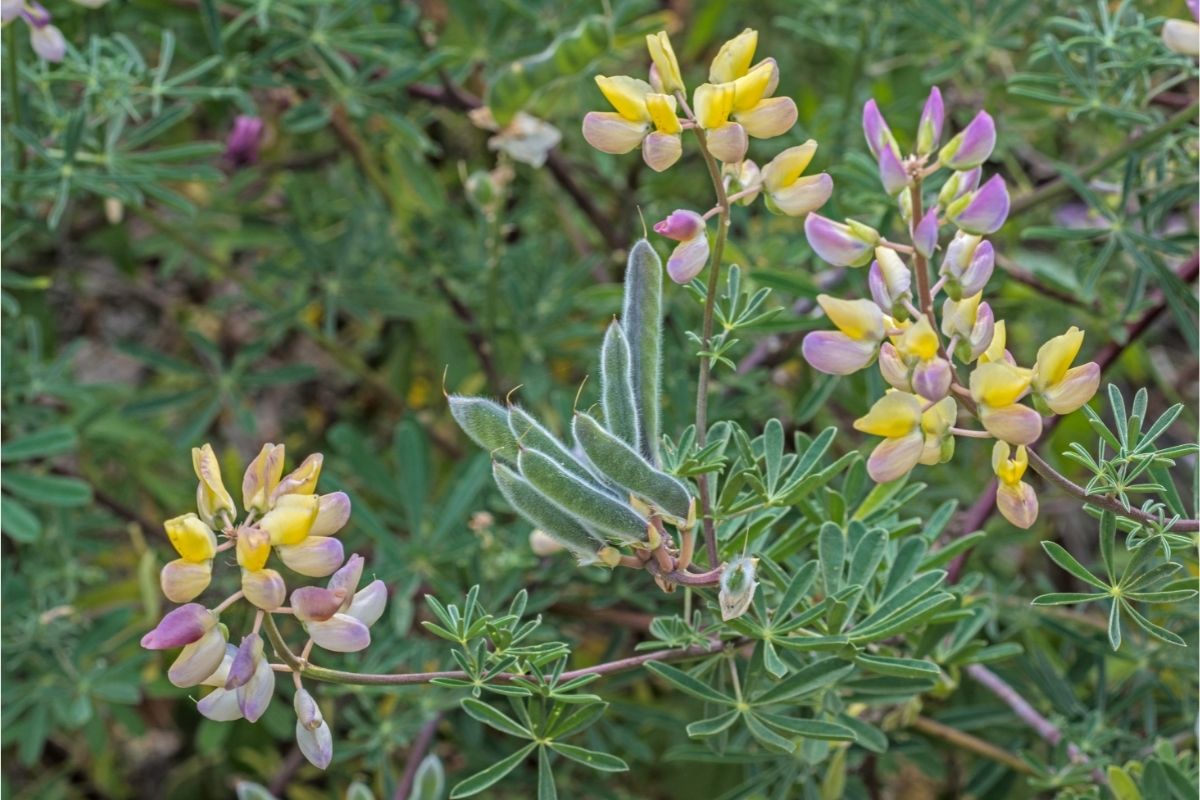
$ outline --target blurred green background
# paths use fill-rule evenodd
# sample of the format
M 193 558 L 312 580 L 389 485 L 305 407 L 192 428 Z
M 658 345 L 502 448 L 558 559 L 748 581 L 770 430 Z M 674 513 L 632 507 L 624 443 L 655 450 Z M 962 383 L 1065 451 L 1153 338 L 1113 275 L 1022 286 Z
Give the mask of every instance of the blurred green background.
M 62 1 L 48 6 L 70 45 L 61 65 L 39 61 L 20 22 L 5 26 L 3 178 L 3 792 L 9 798 L 229 797 L 236 779 L 251 779 L 293 799 L 340 796 L 355 778 L 390 797 L 416 731 L 443 709 L 436 751 L 456 778 L 487 762 L 492 735 L 458 713 L 449 690 L 322 689 L 335 729 L 335 764 L 323 775 L 302 762 L 292 743 L 293 714 L 279 698 L 258 725 L 209 723 L 165 678 L 165 662 L 136 643 L 163 611 L 156 571 L 172 555 L 160 521 L 190 509 L 194 490 L 188 448 L 212 441 L 232 487 L 262 441 L 286 442 L 290 464 L 317 450 L 327 455 L 321 490 L 346 489 L 355 513 L 343 537 L 393 593 L 369 652 L 336 660 L 344 669 L 415 670 L 445 665 L 445 649 L 414 626 L 425 592 L 453 600 L 476 582 L 499 606 L 525 585 L 549 635 L 574 641 L 579 665 L 628 652 L 647 614 L 675 612 L 679 598 L 532 554 L 527 525 L 503 510 L 487 461 L 452 425 L 442 391 L 515 396 L 562 429 L 606 324 L 618 310 L 625 248 L 673 208 L 709 208 L 709 180 L 694 149 L 669 173 L 652 174 L 637 155 L 610 158 L 587 147 L 578 130 L 584 112 L 605 107 L 593 74 L 645 74 L 644 34 L 669 29 L 690 84 L 699 83 L 719 44 L 745 27 L 760 29 L 759 53 L 779 60 L 782 93 L 796 98 L 801 120 L 784 138 L 751 146 L 754 159 L 813 137 L 821 144 L 812 171 L 830 171 L 837 186 L 826 216 L 853 216 L 886 231 L 896 225 L 859 131 L 861 103 L 874 96 L 900 138 L 910 136 L 930 85 L 941 85 L 952 131 L 984 107 L 996 117 L 1000 140 L 991 167 L 1005 175 L 1015 200 L 1011 223 L 994 238 L 1002 259 L 988 296 L 1019 360 L 1072 323 L 1088 330 L 1084 356 L 1110 355 L 1105 381 L 1150 389 L 1152 411 L 1185 402 L 1171 442 L 1196 440 L 1196 61 L 1164 50 L 1157 32 L 1164 17 L 1187 17 L 1185 3 L 950 2 L 579 2 L 128 1 L 93 9 Z M 711 419 L 736 419 L 753 431 L 772 415 L 801 431 L 848 425 L 883 388 L 875 374 L 836 380 L 813 372 L 799 357 L 799 335 L 825 323 L 810 312 L 816 292 L 865 293 L 865 275 L 832 269 L 813 258 L 797 221 L 757 207 L 735 210 L 729 257 L 784 310 L 732 351 L 740 369 L 717 371 Z M 564 767 L 559 790 L 572 797 L 706 797 L 736 783 L 735 767 L 663 758 L 687 738 L 669 702 L 635 672 L 606 684 L 614 708 L 588 735 L 631 763 L 631 773 L 602 778 Z M 511 62 L 541 51 L 589 15 L 600 15 L 612 37 L 583 70 L 558 74 L 528 98 L 523 108 L 562 135 L 542 165 L 521 162 L 472 109 Z M 998 597 L 1054 588 L 1037 539 L 1052 536 L 1087 552 L 1094 527 L 1074 500 L 1048 490 L 1032 536 L 994 517 L 971 565 Z M 675 436 L 691 420 L 697 299 L 675 286 L 668 290 L 665 432 Z M 924 738 L 903 735 L 882 768 L 891 797 L 945 797 L 953 764 Z M 969 507 L 987 484 L 989 446 L 964 441 L 952 468 L 930 471 L 915 514 L 951 498 Z M 1121 662 L 1133 680 L 1194 702 L 1194 649 L 1170 663 Z M 1004 620 L 1066 664 L 1082 658 L 1061 625 L 1012 603 Z M 233 159 L 224 146 L 238 115 L 259 116 L 265 125 L 257 159 Z M 1062 667 L 1054 686 L 1063 716 L 1083 724 L 1093 702 Z M 1080 414 L 1060 425 L 1046 454 L 1095 440 Z M 530 797 L 533 770 L 490 790 L 493 797 Z M 841 452 L 864 443 L 849 431 L 833 445 Z

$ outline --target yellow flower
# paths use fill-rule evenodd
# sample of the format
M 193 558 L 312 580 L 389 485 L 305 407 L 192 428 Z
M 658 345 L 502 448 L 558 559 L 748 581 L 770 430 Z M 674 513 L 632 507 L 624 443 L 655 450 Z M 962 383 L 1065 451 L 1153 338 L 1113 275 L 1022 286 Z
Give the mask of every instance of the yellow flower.
M 1042 418 L 1036 411 L 1018 402 L 1028 390 L 1032 372 L 1004 361 L 979 364 L 970 376 L 969 385 L 972 397 L 977 404 L 980 420 L 986 430 L 999 440 L 1013 444 L 1022 445 L 1033 443 L 1040 435 L 1042 428 Z
M 950 431 L 957 417 L 957 401 L 952 397 L 947 396 L 929 407 L 921 416 L 921 429 L 924 435 L 924 441 L 919 463 L 928 465 L 948 462 L 954 453 L 954 439 Z
M 873 302 L 864 299 L 856 300 L 846 300 L 828 295 L 822 294 L 817 297 L 819 304 L 829 318 L 840 331 L 854 340 L 863 341 L 880 342 L 884 334 L 883 314 Z
M 164 525 L 169 539 L 180 556 L 186 560 L 196 562 L 210 560 L 215 556 L 217 548 L 217 539 L 214 531 L 194 513 L 188 513 L 165 521 Z
M 679 65 L 668 36 L 664 30 L 655 34 L 647 35 L 646 41 L 649 52 L 657 73 L 658 80 L 661 85 L 661 91 L 667 94 L 685 90 Z
M 1036 520 L 1038 513 L 1038 500 L 1033 488 L 1021 480 L 1028 466 L 1028 454 L 1024 445 L 1018 446 L 1014 453 L 1007 442 L 999 441 L 994 445 L 992 457 L 992 468 L 998 480 L 997 495 L 997 508 L 1005 518 L 1013 524 L 1023 529 L 1029 528 Z
M 1006 354 L 1006 324 L 1004 320 L 999 320 L 995 322 L 992 341 L 978 359 L 979 365 L 990 363 L 1004 361 Z
M 218 524 L 220 514 L 231 515 L 236 514 L 236 508 L 232 498 L 224 486 L 219 465 L 211 445 L 207 443 L 200 448 L 192 448 L 192 459 L 194 471 L 199 481 L 197 492 L 197 504 L 200 517 L 210 526 Z
M 272 510 L 265 515 L 258 523 L 258 527 L 268 534 L 270 545 L 296 545 L 308 536 L 317 517 L 321 498 L 312 494 L 288 494 L 280 497 Z
M 908 326 L 901 335 L 895 338 L 894 344 L 901 355 L 906 358 L 924 361 L 934 358 L 938 352 L 938 337 L 927 316 L 922 315 L 919 320 Z
M 803 216 L 820 208 L 830 198 L 833 188 L 832 178 L 826 173 L 807 176 L 802 175 L 816 153 L 817 143 L 810 139 L 801 145 L 784 150 L 762 169 L 762 183 L 770 209 L 791 216 Z
M 174 603 L 187 603 L 202 593 L 211 581 L 213 559 L 217 551 L 217 539 L 213 530 L 193 512 L 164 521 L 164 526 L 171 543 L 181 557 L 165 565 L 160 572 L 160 585 L 165 596 Z
M 733 83 L 726 83 L 716 84 L 706 83 L 697 87 L 694 93 L 694 111 L 698 124 L 706 130 L 714 130 L 726 124 L 733 109 L 735 90 Z
M 244 475 L 242 488 L 243 504 L 247 511 L 255 510 L 261 513 L 268 510 L 271 496 L 278 485 L 282 474 L 285 454 L 284 445 L 264 444 L 260 452 L 247 468 Z
M 1067 414 L 1077 409 L 1090 400 L 1097 390 L 1100 377 L 1099 365 L 1093 361 L 1075 368 L 1069 367 L 1080 350 L 1084 337 L 1084 332 L 1073 325 L 1066 333 L 1048 340 L 1039 350 L 1033 372 L 1031 385 L 1035 393 L 1035 402 L 1039 402 L 1057 414 Z
M 854 422 L 854 428 L 868 434 L 884 437 L 883 441 L 873 449 L 867 463 L 868 474 L 877 482 L 886 483 L 904 476 L 920 461 L 925 449 L 926 435 L 922 428 L 922 402 L 916 395 L 898 391 L 890 391 L 877 401 L 867 414 Z
M 610 154 L 624 154 L 642 146 L 644 160 L 654 170 L 663 171 L 675 163 L 681 155 L 682 145 L 679 134 L 682 127 L 676 115 L 676 99 L 669 94 L 655 92 L 649 83 L 627 76 L 596 76 L 596 83 L 616 112 L 590 112 L 584 116 L 582 128 L 584 137 L 593 147 Z
M 709 78 L 711 82 L 718 83 L 730 82 L 743 75 L 749 70 L 757 45 L 758 35 L 756 30 L 748 28 L 737 36 L 723 44 L 710 67 Z
M 646 107 L 645 96 L 654 90 L 647 82 L 627 76 L 619 76 L 609 77 L 597 74 L 595 80 L 602 93 L 612 106 L 623 118 L 632 122 L 648 122 L 650 118 Z

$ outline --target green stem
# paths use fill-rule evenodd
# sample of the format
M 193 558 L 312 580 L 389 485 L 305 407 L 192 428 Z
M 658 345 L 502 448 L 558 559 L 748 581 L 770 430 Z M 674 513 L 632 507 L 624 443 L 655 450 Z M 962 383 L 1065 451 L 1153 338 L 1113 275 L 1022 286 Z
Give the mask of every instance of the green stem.
M 275 652 L 289 668 L 307 678 L 319 681 L 349 685 L 415 685 L 426 684 L 438 678 L 472 680 L 471 676 L 461 670 L 387 674 L 350 672 L 319 667 L 302 660 L 289 649 L 276 625 L 272 614 L 266 614 L 263 629 Z M 704 645 L 657 651 L 603 663 L 590 667 L 564 672 L 558 680 L 563 682 L 586 676 L 615 674 L 640 667 L 651 661 L 669 662 L 702 657 L 722 652 L 727 645 L 737 647 L 739 643 L 713 640 Z M 501 673 L 487 677 L 492 682 L 509 683 L 518 678 L 530 680 L 529 676 L 512 673 Z
M 927 259 L 913 246 L 914 265 L 921 311 L 925 314 L 931 325 L 935 325 L 935 317 L 933 311 L 933 298 L 930 283 Z M 922 176 L 917 170 L 910 187 L 912 230 L 920 223 L 924 215 L 922 193 Z M 910 242 L 913 238 L 911 228 L 910 230 Z
M 1191 105 L 1166 120 L 1157 127 L 1137 137 L 1128 139 L 1124 144 L 1079 170 L 1078 177 L 1082 180 L 1087 180 L 1121 160 L 1130 153 L 1144 148 L 1160 140 L 1168 134 L 1190 122 L 1195 122 L 1200 104 L 1192 103 Z M 1034 190 L 1015 199 L 1012 203 L 1009 216 L 1009 220 L 1042 203 L 1068 195 L 1072 190 L 1069 184 L 1060 177 Z
M 695 421 L 697 447 L 702 448 L 706 445 L 708 405 L 712 360 L 710 356 L 714 319 L 715 303 L 719 280 L 721 261 L 729 224 L 730 205 L 716 160 L 708 151 L 705 132 L 698 126 L 692 129 L 697 137 L 716 195 L 719 208 L 718 229 L 712 252 L 707 285 L 702 327 L 702 351 L 697 390 Z M 710 567 L 716 567 L 719 563 L 715 525 L 713 518 L 711 492 L 707 474 L 701 474 L 697 480 L 700 498 L 701 519 L 704 532 L 706 549 Z

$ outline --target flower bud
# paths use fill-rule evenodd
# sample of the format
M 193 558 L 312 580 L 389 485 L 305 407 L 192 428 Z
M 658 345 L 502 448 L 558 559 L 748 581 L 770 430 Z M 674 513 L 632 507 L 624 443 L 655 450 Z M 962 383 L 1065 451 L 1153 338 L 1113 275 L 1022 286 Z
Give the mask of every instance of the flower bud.
M 242 494 L 244 507 L 248 511 L 253 510 L 263 514 L 269 509 L 269 499 L 281 480 L 285 451 L 284 445 L 269 444 L 264 444 L 260 452 L 246 469 L 243 479 Z
M 757 559 L 745 556 L 738 556 L 728 562 L 722 571 L 718 598 L 723 621 L 728 621 L 742 616 L 750 606 L 757 588 L 756 571 Z
M 54 63 L 59 63 L 64 59 L 66 50 L 66 41 L 60 30 L 52 24 L 36 25 L 30 25 L 30 44 L 35 53 L 43 60 Z
M 994 333 L 994 315 L 988 302 L 979 303 L 971 330 L 964 342 L 967 357 L 963 359 L 969 363 L 979 358 L 990 346 Z
M 307 690 L 301 688 L 296 691 L 294 702 L 294 707 L 299 723 L 307 730 L 315 730 L 325 723 L 319 707 L 312 696 Z
M 944 207 L 960 197 L 974 191 L 978 186 L 983 171 L 979 166 L 970 170 L 953 173 L 947 180 L 939 192 L 938 204 Z
M 912 238 L 914 249 L 926 259 L 931 259 L 937 247 L 938 241 L 938 210 L 936 207 L 928 210 L 923 217 L 912 230 Z
M 700 235 L 705 231 L 706 223 L 703 217 L 694 211 L 683 209 L 677 209 L 652 227 L 655 232 L 668 238 L 680 242 L 692 239 Z
M 870 152 L 877 161 L 884 149 L 889 149 L 898 155 L 898 147 L 893 136 L 874 99 L 870 99 L 865 103 L 862 114 L 863 130 Z
M 863 266 L 870 261 L 874 249 L 880 238 L 878 232 L 868 226 L 849 220 L 846 224 L 838 223 L 814 213 L 810 213 L 805 219 L 805 234 L 810 246 L 821 259 L 835 266 Z
M 1010 209 L 1010 199 L 1003 177 L 996 175 L 974 192 L 957 200 L 947 208 L 947 218 L 961 229 L 974 234 L 990 234 L 1000 229 L 1006 220 Z
M 307 760 L 315 766 L 322 770 L 328 767 L 332 759 L 332 735 L 329 726 L 318 716 L 314 725 L 310 728 L 305 725 L 303 716 L 298 720 L 295 733 L 298 747 Z M 297 692 L 297 709 L 300 705 L 300 693 Z
M 154 629 L 143 636 L 141 646 L 146 649 L 155 650 L 171 649 L 191 644 L 198 641 L 217 625 L 217 617 L 208 609 L 198 603 L 190 603 L 179 607 L 166 614 Z
M 1161 36 L 1166 47 L 1174 52 L 1193 57 L 1200 56 L 1200 26 L 1196 22 L 1180 19 L 1170 19 L 1165 22 L 1162 28 Z
M 881 181 L 885 190 L 889 196 L 895 196 L 909 187 L 911 180 L 910 174 L 892 148 L 884 146 L 877 157 L 877 165 Z
M 206 444 L 199 448 L 192 448 L 192 458 L 194 470 L 199 482 L 197 489 L 197 505 L 200 517 L 211 527 L 217 524 L 219 515 L 225 514 L 232 515 L 236 514 L 236 509 L 232 498 L 224 487 L 218 462 L 210 444 Z
M 934 85 L 931 90 L 923 109 L 918 126 L 916 150 L 919 155 L 925 156 L 931 154 L 937 147 L 941 137 L 944 120 L 944 109 L 942 97 L 939 88 Z
M 660 91 L 667 94 L 685 90 L 679 65 L 668 35 L 665 30 L 646 36 L 646 44 L 657 73 L 658 82 L 661 86 Z
M 237 168 L 249 166 L 256 164 L 259 158 L 259 149 L 264 131 L 264 123 L 261 118 L 250 115 L 237 115 L 235 119 L 231 130 L 226 140 L 224 156 L 231 166 Z
M 940 151 L 939 158 L 943 165 L 957 171 L 970 169 L 980 165 L 989 158 L 995 146 L 996 136 L 994 121 L 987 112 L 981 110 L 967 127 L 948 142 Z

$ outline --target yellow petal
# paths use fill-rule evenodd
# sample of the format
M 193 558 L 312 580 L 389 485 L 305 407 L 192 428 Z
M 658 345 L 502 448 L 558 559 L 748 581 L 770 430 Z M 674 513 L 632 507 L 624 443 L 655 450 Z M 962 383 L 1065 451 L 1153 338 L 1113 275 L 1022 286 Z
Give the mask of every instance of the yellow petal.
M 1015 455 L 1007 442 L 999 441 L 994 446 L 992 456 L 992 465 L 994 473 L 1003 484 L 1014 485 L 1020 481 L 1026 471 L 1028 463 L 1028 454 L 1024 445 L 1020 445 L 1015 449 Z
M 818 302 L 826 314 L 836 327 L 850 338 L 861 341 L 882 341 L 884 335 L 883 316 L 881 311 L 875 303 L 866 299 L 846 300 L 822 294 L 817 296 Z
M 763 183 L 768 192 L 775 192 L 796 182 L 802 175 L 814 156 L 818 146 L 815 140 L 810 139 L 801 145 L 789 148 L 781 152 L 764 167 L 762 171 Z
M 683 129 L 676 115 L 676 98 L 667 94 L 651 93 L 646 95 L 645 102 L 648 113 L 658 132 L 670 134 L 678 133 Z
M 247 468 L 243 480 L 243 505 L 247 511 L 255 510 L 261 513 L 268 509 L 270 496 L 278 485 L 282 474 L 285 452 L 284 445 L 269 444 L 264 444 L 260 452 Z
M 970 376 L 970 391 L 976 402 L 995 408 L 1011 405 L 1021 397 L 1029 387 L 1031 376 L 1030 370 L 1017 367 L 1006 362 L 1000 361 L 977 366 Z
M 1081 347 L 1084 337 L 1084 332 L 1073 325 L 1066 333 L 1052 338 L 1042 345 L 1038 352 L 1034 370 L 1033 385 L 1039 391 L 1056 384 L 1062 380 Z
M 219 465 L 211 445 L 207 443 L 200 448 L 192 448 L 192 458 L 194 470 L 199 482 L 197 493 L 197 503 L 200 516 L 210 525 L 216 524 L 218 516 L 224 513 L 234 515 L 236 511 L 232 497 L 224 487 Z
M 214 557 L 218 545 L 216 536 L 212 529 L 207 525 L 194 513 L 189 513 L 165 521 L 164 526 L 172 545 L 183 559 L 194 562 L 208 561 Z
M 921 415 L 921 428 L 926 433 L 941 436 L 946 434 L 957 418 L 957 403 L 954 398 L 948 396 L 934 404 Z
M 978 309 L 982 296 L 982 291 L 975 295 L 956 301 L 948 297 L 943 306 L 943 310 L 941 326 L 942 333 L 948 337 L 956 334 L 964 340 L 970 337 L 976 321 Z
M 711 82 L 718 83 L 730 82 L 746 74 L 752 62 L 757 45 L 758 36 L 757 31 L 747 28 L 739 35 L 723 44 L 711 65 L 709 77 Z
M 980 364 L 995 362 L 1003 361 L 1006 347 L 1006 325 L 1004 320 L 999 320 L 994 323 L 993 337 L 991 342 L 988 347 L 978 360 Z
M 238 564 L 246 570 L 255 571 L 263 569 L 269 557 L 271 544 L 268 534 L 264 531 L 257 528 L 243 528 L 238 531 L 236 551 Z
M 734 113 L 733 118 L 740 123 L 753 138 L 765 139 L 779 136 L 789 131 L 797 120 L 798 112 L 794 101 L 786 96 L 775 98 L 765 98 L 749 110 Z
M 599 75 L 594 79 L 605 97 L 621 116 L 630 121 L 639 122 L 649 121 L 649 114 L 646 108 L 645 98 L 648 93 L 652 92 L 652 88 L 647 82 L 627 76 L 618 76 L 608 77 Z
M 747 111 L 754 107 L 766 96 L 767 90 L 773 78 L 773 73 L 777 68 L 772 61 L 764 61 L 752 69 L 746 74 L 733 81 L 735 93 L 733 102 L 735 111 Z
M 668 94 L 685 90 L 678 62 L 669 38 L 665 31 L 661 31 L 655 34 L 647 35 L 646 42 L 652 60 L 657 70 L 663 91 Z
M 908 327 L 900 337 L 896 347 L 902 355 L 924 361 L 934 358 L 938 352 L 938 337 L 927 317 L 923 314 L 918 321 Z M 877 254 L 881 248 L 877 248 Z
M 274 508 L 259 521 L 258 527 L 267 533 L 271 545 L 294 545 L 304 540 L 309 534 L 319 512 L 320 498 L 315 495 L 288 494 L 280 497 Z
M 309 456 L 295 469 L 290 473 L 282 478 L 272 494 L 271 499 L 273 506 L 283 496 L 291 494 L 309 495 L 314 494 L 323 464 L 323 454 L 315 453 Z
M 922 415 L 922 402 L 917 396 L 902 392 L 894 391 L 886 394 L 875 403 L 867 414 L 853 423 L 854 428 L 867 434 L 891 438 L 898 438 L 906 436 L 914 432 L 920 423 Z
M 703 84 L 695 89 L 693 100 L 694 110 L 697 121 L 701 127 L 707 130 L 719 128 L 727 122 L 732 111 L 735 91 L 732 83 L 722 83 L 720 84 Z

